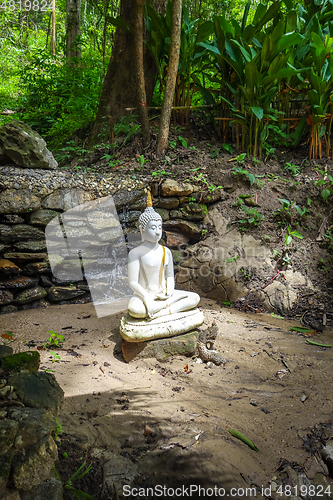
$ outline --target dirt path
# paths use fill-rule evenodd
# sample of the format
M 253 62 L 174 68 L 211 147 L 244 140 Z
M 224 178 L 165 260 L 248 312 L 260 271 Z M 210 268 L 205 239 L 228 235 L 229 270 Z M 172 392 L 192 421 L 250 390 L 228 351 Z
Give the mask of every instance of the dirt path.
M 275 319 L 268 315 L 241 313 L 233 309 L 223 309 L 212 301 L 203 299 L 201 303 L 207 326 L 216 320 L 219 332 L 214 347 L 228 359 L 225 369 L 196 362 L 195 358 L 174 358 L 164 364 L 152 359 L 139 359 L 127 364 L 122 360 L 120 335 L 117 330 L 122 313 L 97 319 L 92 304 L 52 307 L 47 309 L 31 310 L 1 316 L 1 335 L 7 331 L 14 333 L 15 339 L 11 344 L 15 351 L 26 349 L 26 343 L 33 341 L 39 346 L 43 345 L 52 330 L 64 336 L 63 350 L 53 350 L 61 359 L 52 363 L 50 352 L 41 349 L 41 369 L 51 369 L 65 392 L 66 400 L 59 419 L 64 432 L 63 438 L 72 441 L 69 453 L 75 449 L 108 464 L 103 477 L 105 498 L 111 498 L 112 488 L 120 489 L 122 484 L 135 485 L 153 484 L 182 485 L 196 484 L 203 487 L 244 488 L 256 485 L 269 485 L 282 459 L 291 463 L 306 464 L 311 453 L 302 448 L 304 438 L 316 424 L 329 422 L 332 417 L 332 350 L 309 345 L 303 336 L 289 331 L 290 326 L 298 324 Z M 227 429 L 240 431 L 260 449 L 257 453 L 231 435 Z M 315 339 L 328 345 L 333 343 L 332 331 L 326 331 Z M 190 373 L 185 373 L 184 364 L 189 364 Z

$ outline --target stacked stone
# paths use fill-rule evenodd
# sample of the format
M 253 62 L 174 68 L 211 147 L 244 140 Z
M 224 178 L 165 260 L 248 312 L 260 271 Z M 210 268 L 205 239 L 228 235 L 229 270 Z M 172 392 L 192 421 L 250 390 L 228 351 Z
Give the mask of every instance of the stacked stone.
M 11 348 L 7 346 L 0 346 L 0 497 L 4 499 L 27 500 L 62 500 L 62 485 L 60 481 L 50 477 L 51 469 L 58 455 L 57 447 L 54 438 L 57 426 L 57 417 L 60 411 L 64 398 L 63 392 L 52 374 L 38 371 L 39 367 L 39 351 L 30 351 L 14 354 Z
M 87 178 L 85 190 L 75 186 L 75 179 L 70 175 L 68 179 L 72 187 L 45 190 L 45 171 L 21 169 L 14 167 L 7 167 L 0 172 L 0 187 L 5 188 L 0 194 L 0 312 L 5 313 L 25 309 L 48 306 L 52 303 L 83 303 L 92 301 L 84 274 L 79 282 L 66 277 L 66 269 L 71 267 L 71 255 L 66 256 L 62 263 L 64 274 L 60 279 L 53 276 L 46 249 L 45 228 L 50 221 L 75 206 L 101 198 L 108 194 L 90 188 L 92 180 Z M 154 208 L 162 215 L 165 245 L 174 250 L 174 256 L 177 262 L 178 247 L 196 242 L 201 238 L 203 228 L 202 223 L 207 211 L 207 204 L 217 200 L 220 195 L 201 192 L 199 188 L 188 183 L 180 183 L 173 180 L 167 180 L 160 186 L 152 184 Z M 109 192 L 113 197 L 121 225 L 129 246 L 137 244 L 140 237 L 138 229 L 138 218 L 146 203 L 148 180 L 124 179 L 108 179 Z M 101 226 L 99 235 L 102 239 L 98 248 L 91 248 L 91 259 L 97 257 L 102 248 L 110 244 L 107 233 Z M 79 221 L 76 229 L 78 234 L 95 236 L 92 225 Z M 57 177 L 63 178 L 65 174 L 52 171 L 53 185 L 58 186 Z M 26 176 L 29 172 L 29 188 L 26 187 Z M 17 179 L 14 188 L 12 173 Z

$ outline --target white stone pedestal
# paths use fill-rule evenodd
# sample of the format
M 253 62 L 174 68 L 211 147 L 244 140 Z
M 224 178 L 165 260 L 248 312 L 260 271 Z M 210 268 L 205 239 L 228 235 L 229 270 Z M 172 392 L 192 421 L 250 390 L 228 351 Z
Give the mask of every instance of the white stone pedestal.
M 132 318 L 128 312 L 122 319 L 120 325 L 120 331 L 122 338 L 129 342 L 143 342 L 149 340 L 166 337 L 169 337 L 185 333 L 201 325 L 204 321 L 204 314 L 197 308 L 191 310 L 164 316 L 152 320 Z

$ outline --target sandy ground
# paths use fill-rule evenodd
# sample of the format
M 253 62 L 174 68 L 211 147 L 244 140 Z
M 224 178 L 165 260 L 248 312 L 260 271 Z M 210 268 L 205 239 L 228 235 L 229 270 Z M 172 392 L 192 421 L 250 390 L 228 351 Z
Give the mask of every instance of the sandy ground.
M 65 393 L 65 401 L 59 420 L 66 435 L 72 437 L 76 445 L 109 463 L 108 473 L 104 471 L 104 492 L 127 484 L 132 487 L 139 484 L 198 485 L 202 487 L 245 488 L 258 485 L 257 498 L 261 487 L 269 485 L 282 459 L 292 463 L 305 464 L 310 454 L 302 448 L 303 439 L 316 424 L 332 420 L 332 364 L 333 350 L 309 345 L 302 335 L 288 331 L 290 327 L 300 324 L 273 318 L 269 315 L 241 313 L 233 309 L 222 308 L 212 301 L 203 299 L 201 305 L 208 327 L 214 320 L 220 329 L 214 346 L 227 360 L 226 368 L 198 363 L 195 358 L 176 357 L 165 363 L 160 363 L 153 359 L 137 359 L 128 364 L 122 360 L 119 327 L 121 312 L 98 319 L 92 304 L 58 306 L 9 314 L 0 316 L 0 334 L 11 331 L 15 340 L 9 344 L 17 351 L 26 349 L 26 343 L 33 341 L 40 347 L 44 344 L 51 330 L 65 336 L 62 350 L 52 349 L 61 359 L 53 363 L 49 350 L 41 350 L 41 369 L 51 369 Z M 255 451 L 229 433 L 228 429 L 240 431 L 256 445 L 261 452 Z M 328 329 L 311 340 L 333 345 L 332 331 Z M 188 363 L 190 374 L 183 369 Z

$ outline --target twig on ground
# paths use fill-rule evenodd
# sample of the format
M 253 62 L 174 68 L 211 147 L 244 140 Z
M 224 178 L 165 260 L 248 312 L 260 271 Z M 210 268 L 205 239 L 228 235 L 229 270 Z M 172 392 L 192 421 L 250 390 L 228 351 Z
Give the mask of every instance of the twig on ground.
M 278 268 L 278 263 L 281 258 L 279 258 L 277 262 L 276 270 L 277 272 L 276 274 L 266 285 L 262 287 L 262 289 L 266 288 L 278 275 L 279 277 L 280 271 Z

